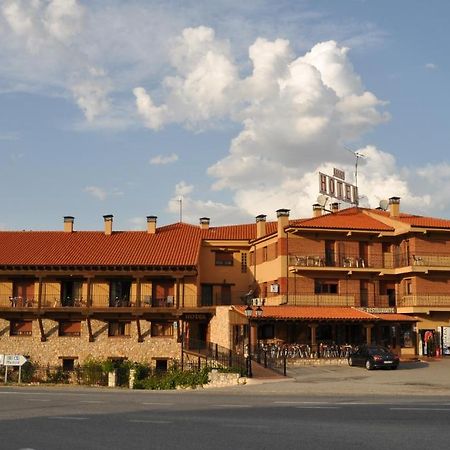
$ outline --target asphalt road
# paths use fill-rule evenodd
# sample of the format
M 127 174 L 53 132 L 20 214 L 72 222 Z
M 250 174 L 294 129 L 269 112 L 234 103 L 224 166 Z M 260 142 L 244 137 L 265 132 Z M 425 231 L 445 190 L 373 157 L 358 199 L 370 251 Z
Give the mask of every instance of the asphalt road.
M 234 449 L 376 449 L 412 448 L 443 449 L 450 445 L 450 396 L 391 397 L 363 395 L 306 395 L 296 391 L 297 382 L 288 382 L 235 388 L 188 391 L 153 392 L 112 390 L 88 388 L 0 388 L 0 448 L 4 450 L 33 449 L 37 450 L 84 449 Z M 284 390 L 292 386 L 290 395 Z

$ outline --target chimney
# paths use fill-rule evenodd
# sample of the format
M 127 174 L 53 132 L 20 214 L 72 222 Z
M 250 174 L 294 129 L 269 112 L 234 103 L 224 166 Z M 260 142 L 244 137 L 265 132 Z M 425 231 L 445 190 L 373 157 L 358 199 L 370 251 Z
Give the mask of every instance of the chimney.
M 337 213 L 339 210 L 339 203 L 337 202 L 335 202 L 331 204 L 331 212 L 333 213 Z
M 199 219 L 200 221 L 200 227 L 202 230 L 206 230 L 209 229 L 210 222 L 210 218 L 206 217 L 203 217 Z
M 151 234 L 155 234 L 156 233 L 157 217 L 158 216 L 147 216 L 147 233 Z
M 277 218 L 278 222 L 277 231 L 278 237 L 285 237 L 285 235 L 284 228 L 288 226 L 289 224 L 289 214 L 290 210 L 288 209 L 279 209 L 275 212 L 277 213 Z
M 256 231 L 257 239 L 258 239 L 266 235 L 266 215 L 261 214 L 257 216 L 256 217 Z
M 313 217 L 320 217 L 322 214 L 323 209 L 321 205 L 317 203 L 315 204 L 313 204 Z
M 105 235 L 111 235 L 112 233 L 112 227 L 113 219 L 113 215 L 105 215 L 103 216 L 104 220 L 104 229 Z
M 389 209 L 390 217 L 397 218 L 395 217 L 399 217 L 400 213 L 400 197 L 392 197 L 390 198 L 389 199 Z
M 74 217 L 72 216 L 64 216 L 64 232 L 71 233 L 75 230 L 73 228 L 74 222 Z

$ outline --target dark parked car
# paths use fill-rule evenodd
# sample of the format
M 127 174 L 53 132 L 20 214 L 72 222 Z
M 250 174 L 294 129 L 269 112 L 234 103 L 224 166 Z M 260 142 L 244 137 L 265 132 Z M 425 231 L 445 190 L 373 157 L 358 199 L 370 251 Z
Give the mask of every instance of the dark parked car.
M 386 348 L 381 346 L 370 346 L 364 345 L 357 348 L 358 349 L 348 357 L 348 364 L 351 366 L 361 366 L 369 370 L 377 368 L 386 368 L 397 369 L 399 364 L 399 357 Z

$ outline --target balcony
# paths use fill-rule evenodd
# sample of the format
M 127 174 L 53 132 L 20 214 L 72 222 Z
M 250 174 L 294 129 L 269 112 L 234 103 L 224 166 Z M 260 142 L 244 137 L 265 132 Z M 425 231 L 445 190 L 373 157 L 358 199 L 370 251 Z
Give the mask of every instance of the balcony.
M 372 255 L 369 257 L 364 257 L 357 253 L 343 252 L 338 254 L 333 253 L 327 254 L 291 254 L 289 257 L 289 265 L 295 269 L 301 268 L 310 269 L 336 268 L 353 269 L 369 269 L 373 268 L 378 269 L 385 267 L 385 259 L 382 254 Z
M 398 307 L 417 307 L 439 309 L 440 307 L 445 308 L 450 308 L 450 293 L 446 293 L 442 294 L 422 294 L 406 295 L 399 298 L 398 303 Z
M 359 307 L 382 308 L 389 308 L 389 299 L 388 295 L 369 295 L 356 293 L 358 294 L 345 295 L 339 294 L 289 294 L 288 299 L 288 305 L 301 306 L 326 306 Z

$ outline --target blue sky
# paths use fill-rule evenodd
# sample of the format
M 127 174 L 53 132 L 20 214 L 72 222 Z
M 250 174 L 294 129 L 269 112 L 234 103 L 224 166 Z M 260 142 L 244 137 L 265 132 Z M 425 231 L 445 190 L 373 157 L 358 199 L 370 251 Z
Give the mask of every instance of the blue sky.
M 262 212 L 272 218 L 277 208 L 291 208 L 293 218 L 308 216 L 318 193 L 317 171 L 340 167 L 352 181 L 354 159 L 346 146 L 364 153 L 358 176 L 362 204 L 376 207 L 380 199 L 396 195 L 402 197 L 402 209 L 421 214 L 450 217 L 450 164 L 448 156 L 450 130 L 447 106 L 450 102 L 448 48 L 450 33 L 446 21 L 450 13 L 448 1 L 381 0 L 251 1 L 163 1 L 4 0 L 0 2 L 0 188 L 2 195 L 0 229 L 61 229 L 63 215 L 74 215 L 76 229 L 102 229 L 102 214 L 114 214 L 115 229 L 143 229 L 146 215 L 157 215 L 159 225 L 179 221 L 178 198 L 183 197 L 183 220 L 195 224 L 200 216 L 210 216 L 213 224 L 249 222 Z

